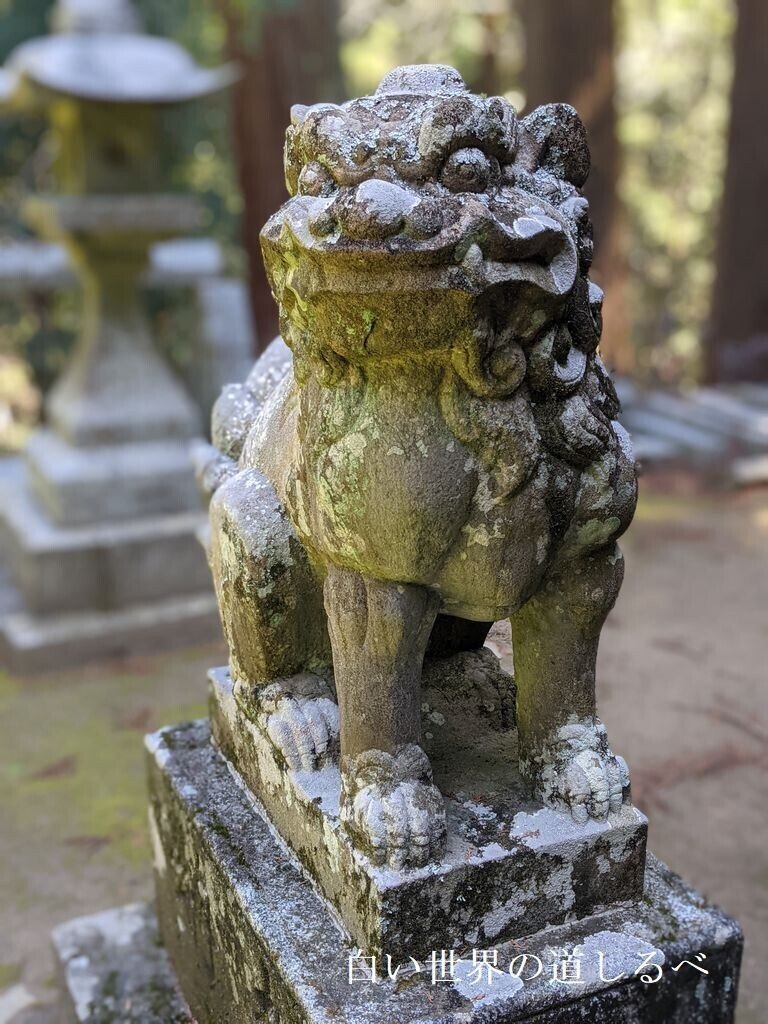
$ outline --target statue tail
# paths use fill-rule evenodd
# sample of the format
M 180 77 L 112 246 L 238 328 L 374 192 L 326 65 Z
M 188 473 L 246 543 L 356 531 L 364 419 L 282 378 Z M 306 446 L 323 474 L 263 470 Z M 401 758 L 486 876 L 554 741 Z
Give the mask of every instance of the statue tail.
M 292 365 L 292 353 L 281 337 L 277 336 L 259 357 L 244 383 L 226 385 L 213 407 L 211 429 L 212 444 L 200 443 L 196 445 L 193 454 L 197 479 L 206 504 L 221 484 L 236 472 L 239 458 L 247 435 L 269 396 L 290 370 Z

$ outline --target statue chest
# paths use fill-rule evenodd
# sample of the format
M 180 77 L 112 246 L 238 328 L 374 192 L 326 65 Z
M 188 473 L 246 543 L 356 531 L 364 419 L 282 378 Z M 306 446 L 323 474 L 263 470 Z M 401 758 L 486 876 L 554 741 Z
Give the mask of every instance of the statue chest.
M 427 581 L 435 573 L 467 519 L 478 480 L 473 458 L 444 422 L 436 396 L 413 386 L 378 388 L 368 386 L 353 393 L 322 394 L 328 401 L 306 401 L 300 413 L 296 451 L 286 503 L 297 527 L 328 558 L 384 578 Z

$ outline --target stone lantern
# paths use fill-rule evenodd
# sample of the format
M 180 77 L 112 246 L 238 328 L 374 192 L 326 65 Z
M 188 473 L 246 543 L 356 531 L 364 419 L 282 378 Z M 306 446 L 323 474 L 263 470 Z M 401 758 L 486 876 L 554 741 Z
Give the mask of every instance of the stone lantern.
M 196 199 L 168 192 L 160 162 L 162 111 L 211 94 L 233 81 L 232 69 L 203 70 L 177 43 L 141 32 L 138 16 L 128 0 L 60 0 L 53 15 L 54 34 L 24 43 L 11 54 L 3 73 L 2 91 L 10 108 L 45 117 L 50 127 L 54 194 L 29 197 L 22 212 L 40 236 L 63 243 L 79 273 L 83 296 L 81 330 L 73 357 L 46 401 L 46 424 L 34 433 L 25 451 L 25 482 L 2 495 L 2 538 L 24 606 L 1 622 L 10 664 L 32 667 L 143 647 L 208 632 L 215 622 L 207 565 L 197 540 L 200 513 L 190 451 L 201 430 L 195 406 L 154 347 L 138 290 L 153 244 L 201 226 L 203 213 Z

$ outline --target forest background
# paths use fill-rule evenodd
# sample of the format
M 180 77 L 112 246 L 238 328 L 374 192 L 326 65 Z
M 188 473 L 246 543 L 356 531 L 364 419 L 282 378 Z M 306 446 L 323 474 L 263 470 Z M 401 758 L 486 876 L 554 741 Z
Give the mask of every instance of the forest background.
M 207 232 L 223 243 L 230 268 L 247 276 L 259 344 L 266 344 L 276 332 L 276 312 L 264 280 L 258 248 L 259 228 L 285 197 L 281 166 L 282 140 L 291 103 L 341 99 L 373 90 L 387 69 L 400 63 L 443 62 L 455 65 L 475 91 L 506 95 L 521 113 L 542 102 L 564 100 L 575 104 L 589 128 L 594 168 L 586 189 L 596 229 L 597 257 L 593 275 L 607 293 L 603 353 L 613 368 L 647 382 L 683 387 L 703 379 L 768 379 L 768 293 L 764 281 L 768 255 L 768 136 L 764 126 L 768 76 L 768 7 L 764 0 L 439 0 L 136 0 L 148 30 L 176 38 L 204 64 L 238 60 L 244 73 L 230 96 L 169 114 L 164 144 L 171 187 L 197 192 L 208 208 Z M 13 448 L 38 415 L 39 399 L 64 363 L 77 328 L 78 296 L 65 292 L 0 298 L 0 442 Z M 40 123 L 0 119 L 0 244 L 28 233 L 18 211 L 24 194 L 46 188 L 46 147 Z M 47 32 L 51 0 L 0 0 L 0 61 L 21 41 Z M 185 302 L 166 293 L 149 299 L 161 345 L 177 365 L 185 361 Z

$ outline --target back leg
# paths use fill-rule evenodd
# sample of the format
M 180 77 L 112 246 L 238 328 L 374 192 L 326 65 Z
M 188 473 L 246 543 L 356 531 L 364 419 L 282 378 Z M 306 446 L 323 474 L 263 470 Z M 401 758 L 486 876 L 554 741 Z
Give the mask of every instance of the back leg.
M 323 603 L 322 583 L 269 481 L 256 469 L 247 469 L 232 477 L 217 490 L 211 502 L 211 565 L 225 637 L 230 651 L 230 668 L 239 704 L 264 728 L 291 768 L 311 770 L 336 752 L 338 743 L 338 711 L 328 684 L 331 663 L 330 646 Z
M 616 540 L 631 521 L 636 499 L 634 464 L 621 445 L 582 471 L 574 517 L 541 588 L 511 619 L 517 693 L 517 711 L 521 771 L 535 793 L 546 802 L 569 807 L 575 820 L 602 819 L 629 800 L 629 774 L 625 762 L 611 751 L 604 726 L 596 713 L 595 673 L 600 631 L 618 596 L 624 572 L 623 559 Z
M 517 693 L 517 713 L 521 774 L 527 779 L 534 793 L 547 803 L 569 807 L 575 820 L 584 823 L 590 816 L 600 819 L 619 809 L 628 795 L 629 778 L 625 763 L 610 751 L 604 726 L 597 717 L 595 697 L 595 670 L 600 630 L 616 598 L 623 574 L 623 560 L 616 544 L 610 544 L 551 575 L 536 595 L 511 619 Z

